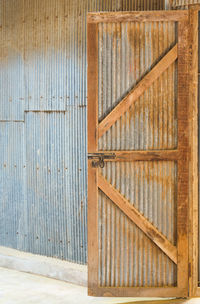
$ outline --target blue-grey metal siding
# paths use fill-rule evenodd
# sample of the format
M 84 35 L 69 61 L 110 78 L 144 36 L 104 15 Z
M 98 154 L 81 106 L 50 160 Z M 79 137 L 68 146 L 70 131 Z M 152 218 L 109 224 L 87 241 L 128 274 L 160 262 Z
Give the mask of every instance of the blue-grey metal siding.
M 0 160 L 0 224 L 0 245 L 7 246 L 30 252 L 59 258 L 83 264 L 87 262 L 87 187 L 86 148 L 87 139 L 86 132 L 87 79 L 86 42 L 86 15 L 88 11 L 118 11 L 164 9 L 164 0 L 72 0 L 0 0 Z
M 24 122 L 14 122 L 0 122 L 0 173 L 0 214 L 1 218 L 0 223 L 0 241 L 1 245 L 17 248 L 20 235 L 19 234 L 19 228 L 24 229 L 23 224 L 25 216 L 26 192 L 25 180 L 26 178 L 26 169 L 24 145 Z

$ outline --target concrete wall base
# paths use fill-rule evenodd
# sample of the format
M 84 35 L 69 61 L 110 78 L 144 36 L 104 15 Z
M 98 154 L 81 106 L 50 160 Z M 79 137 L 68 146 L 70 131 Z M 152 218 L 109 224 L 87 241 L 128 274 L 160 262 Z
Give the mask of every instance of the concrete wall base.
M 64 281 L 83 286 L 87 286 L 87 265 L 80 265 L 57 259 L 28 253 L 5 247 L 0 246 L 0 267 L 11 269 L 44 276 Z

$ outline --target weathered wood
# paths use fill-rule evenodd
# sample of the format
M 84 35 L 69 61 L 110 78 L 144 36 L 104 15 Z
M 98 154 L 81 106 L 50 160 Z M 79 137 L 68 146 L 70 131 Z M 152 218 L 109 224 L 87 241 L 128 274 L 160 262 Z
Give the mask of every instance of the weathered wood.
M 163 234 L 159 232 L 157 228 L 148 221 L 134 206 L 130 204 L 128 200 L 120 194 L 120 192 L 113 187 L 100 173 L 98 176 L 98 186 L 113 202 L 116 206 L 138 226 L 156 245 L 175 263 L 177 263 L 177 250 L 175 246 L 171 244 Z
M 200 4 L 198 3 L 191 3 L 193 4 L 188 4 L 188 8 L 191 10 L 196 10 L 196 11 L 200 10 Z M 189 13 L 190 15 L 190 12 Z M 192 28 L 192 25 L 191 26 Z
M 200 288 L 199 286 L 196 290 L 195 295 L 195 297 L 200 297 Z
M 190 267 L 189 276 L 189 297 L 196 296 L 196 294 L 198 283 L 198 217 L 198 10 L 200 7 L 190 6 L 189 15 L 189 48 L 190 52 L 189 67 L 189 135 L 191 151 L 189 159 L 189 225 L 189 269 Z
M 108 297 L 159 297 L 163 297 L 167 298 L 172 297 L 187 297 L 188 294 L 186 290 L 184 289 L 173 287 L 155 287 L 157 288 L 151 287 L 116 287 L 95 287 L 97 288 L 93 288 L 89 289 L 89 293 L 91 296 Z
M 137 161 L 144 161 L 163 160 L 176 160 L 181 159 L 181 153 L 177 150 L 155 150 L 151 151 L 98 151 L 106 154 L 113 153 L 117 156 L 113 159 L 105 159 L 105 162 L 110 162 L 110 161 L 114 162 L 119 161 L 130 161 L 128 162 Z
M 88 46 L 87 50 L 88 60 L 88 151 L 97 152 L 97 139 L 96 132 L 98 120 L 97 118 L 98 90 L 98 53 L 97 24 L 88 24 L 87 30 L 88 40 Z M 91 288 L 98 285 L 98 259 L 96 258 L 96 254 L 98 251 L 98 241 L 97 237 L 98 233 L 97 220 L 97 207 L 98 197 L 97 178 L 97 174 L 96 169 L 92 168 L 91 161 L 88 161 L 88 258 L 89 262 L 88 273 L 88 287 Z M 92 229 L 93 233 L 89 233 Z
M 173 194 L 177 200 L 177 218 L 174 220 L 177 225 L 174 230 L 177 231 L 177 248 L 163 235 L 135 208 L 110 184 L 106 184 L 107 190 L 106 194 L 129 218 L 133 217 L 140 230 L 144 231 L 147 236 L 177 264 L 177 285 L 175 273 L 173 282 L 159 281 L 159 272 L 160 267 L 156 268 L 155 277 L 156 287 L 151 279 L 141 287 L 130 287 L 137 286 L 133 279 L 126 285 L 127 274 L 125 270 L 128 268 L 128 264 L 121 265 L 125 255 L 124 251 L 119 255 L 116 250 L 116 257 L 113 252 L 120 241 L 119 235 L 124 235 L 127 240 L 130 238 L 130 231 L 125 229 L 125 222 L 112 210 L 118 210 L 114 206 L 103 203 L 103 207 L 98 207 L 98 189 L 97 184 L 101 185 L 103 179 L 103 186 L 99 188 L 106 193 L 105 184 L 107 182 L 101 175 L 97 174 L 98 169 L 91 168 L 91 162 L 88 163 L 88 246 L 89 281 L 88 291 L 90 295 L 101 296 L 141 296 L 184 297 L 188 296 L 188 191 L 189 150 L 188 125 L 188 115 L 191 115 L 189 110 L 188 91 L 188 22 L 179 20 L 186 20 L 188 13 L 187 11 L 181 11 L 182 16 L 178 13 L 181 19 L 178 20 L 178 30 L 177 34 L 178 40 L 178 51 L 173 61 L 178 57 L 178 100 L 176 109 L 178 124 L 178 146 L 176 150 L 142 151 L 99 151 L 97 147 L 97 137 L 101 136 L 100 131 L 97 135 L 98 124 L 97 123 L 98 66 L 97 53 L 92 45 L 94 42 L 97 50 L 97 36 L 91 34 L 94 30 L 88 31 L 88 42 L 91 49 L 88 53 L 88 65 L 91 60 L 88 71 L 88 141 L 92 141 L 88 146 L 88 152 L 93 153 L 97 152 L 116 153 L 116 159 L 108 161 L 124 162 L 141 160 L 146 161 L 171 160 L 177 162 L 178 166 L 178 184 L 176 184 L 176 190 Z M 162 109 L 163 99 L 168 97 L 173 99 L 174 95 L 165 93 L 160 100 L 158 94 L 156 93 L 156 104 L 159 104 L 159 108 L 162 112 L 159 121 L 152 125 L 155 131 L 162 127 L 165 122 L 165 117 L 166 104 Z M 101 210 L 104 218 L 104 228 L 100 228 L 106 231 L 105 237 L 100 245 L 98 243 L 98 226 L 97 228 L 98 214 Z M 144 249 L 144 264 L 148 265 L 147 259 L 152 257 L 153 252 L 147 255 L 148 245 L 144 242 L 142 245 Z M 125 245 L 128 253 L 127 260 L 132 259 L 133 249 L 133 244 L 129 243 Z M 172 16 L 167 20 L 167 12 L 156 12 L 161 14 L 161 19 L 156 15 L 157 21 L 162 21 L 164 13 L 166 17 L 165 21 L 169 21 Z M 103 260 L 103 264 L 99 258 L 99 253 L 102 245 L 104 249 Z M 158 23 L 155 23 L 155 27 L 151 27 L 151 38 L 154 31 L 158 31 Z M 166 77 L 170 77 L 173 65 L 166 71 Z M 157 88 L 149 93 L 152 98 L 153 91 L 157 92 L 158 81 L 152 84 Z M 163 48 L 162 40 L 164 35 L 163 31 L 159 41 L 159 47 Z M 143 21 L 147 20 L 144 14 L 141 20 L 138 14 L 135 20 Z M 145 166 L 141 165 L 141 170 L 142 174 L 149 174 L 145 170 Z M 164 82 L 162 73 L 155 79 L 162 78 L 161 85 L 162 87 Z M 91 25 L 96 25 L 95 33 L 97 33 L 98 22 L 94 21 Z M 163 271 L 167 273 L 167 262 L 163 267 Z M 116 223 L 116 229 L 111 222 L 111 214 L 113 217 L 113 222 Z M 161 148 L 163 148 L 163 134 L 161 134 Z M 112 240 L 112 234 L 115 230 L 116 239 Z M 168 264 L 173 266 L 173 272 L 176 268 L 170 260 Z M 141 277 L 141 282 L 146 281 L 142 272 Z M 157 58 L 157 51 L 153 52 L 153 57 Z M 97 279 L 104 275 L 103 282 Z M 114 268 L 111 279 L 110 268 Z M 138 257 L 136 256 L 136 266 L 138 267 Z M 144 25 L 138 25 L 144 31 Z M 137 44 L 138 36 L 134 36 Z M 163 213 L 167 209 L 163 205 Z M 157 262 L 161 263 L 160 255 Z M 151 273 L 152 269 L 150 264 L 149 272 Z M 126 241 L 122 240 L 123 247 Z M 120 22 L 121 17 L 115 22 Z M 158 181 L 163 185 L 163 180 Z M 113 255 L 115 260 L 111 262 Z M 99 272 L 101 265 L 103 270 Z M 150 13 L 145 11 L 146 16 Z M 118 112 L 119 117 L 123 114 Z M 133 266 L 133 259 L 130 261 Z M 109 255 L 108 260 L 105 255 Z M 163 189 L 166 190 L 166 184 Z M 166 64 L 169 64 L 168 59 Z M 173 104 L 174 100 L 170 103 Z
M 145 11 L 141 12 L 137 11 L 133 12 L 118 12 L 88 13 L 87 17 L 87 21 L 88 23 L 113 22 L 137 22 L 162 21 L 180 21 L 185 19 L 189 16 L 188 15 L 187 11 L 180 10 L 177 10 L 173 11 Z
M 88 82 L 87 80 L 88 86 L 88 152 L 92 152 L 96 151 L 97 145 L 97 141 L 98 139 L 96 135 L 96 132 L 98 120 L 97 115 L 98 115 L 97 111 L 98 107 L 98 35 L 98 26 L 95 24 L 88 24 L 87 27 L 88 47 L 87 45 L 88 67 Z
M 153 300 L 137 301 L 133 301 L 135 302 L 130 301 L 123 304 L 174 304 L 181 303 L 179 304 L 183 303 L 181 304 L 185 303 L 188 303 L 188 301 L 189 300 L 185 299 L 181 298 L 183 299 L 174 299 L 168 300 L 170 299 L 164 300 Z
M 175 45 L 155 66 L 136 86 L 136 87 L 131 90 L 119 103 L 100 123 L 98 129 L 98 137 L 100 137 L 119 119 L 140 96 L 144 93 L 146 89 L 148 89 L 155 80 L 177 59 L 177 45 Z
M 189 149 L 188 126 L 188 106 L 189 102 L 188 95 L 188 37 L 188 22 L 179 22 L 178 25 L 178 103 L 177 107 L 178 127 L 178 149 L 182 154 L 182 159 L 178 161 L 178 175 L 177 198 L 177 238 L 178 260 L 177 283 L 179 288 L 188 288 L 188 210 L 189 178 L 188 153 Z

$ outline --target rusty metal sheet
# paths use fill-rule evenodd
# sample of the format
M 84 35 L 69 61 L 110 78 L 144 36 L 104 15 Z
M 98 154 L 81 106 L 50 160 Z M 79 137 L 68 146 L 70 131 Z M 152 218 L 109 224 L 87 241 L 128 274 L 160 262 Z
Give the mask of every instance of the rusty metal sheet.
M 99 23 L 99 84 L 98 96 L 99 108 L 99 122 L 103 119 L 116 105 L 149 71 L 166 53 L 176 42 L 176 25 L 172 22 L 138 23 L 133 23 L 108 24 Z M 151 86 L 107 132 L 102 137 L 99 141 L 99 150 L 135 150 L 172 149 L 176 148 L 177 142 L 176 92 L 177 76 L 177 67 L 175 62 Z
M 22 20 L 23 18 L 23 1 L 18 0 L 16 1 L 11 0 L 7 1 L 0 1 L 0 8 L 1 11 L 0 16 L 0 101 L 0 121 L 24 121 L 25 96 L 25 89 L 24 66 L 23 50 L 24 48 L 24 33 Z
M 99 282 L 100 286 L 137 287 L 144 286 L 148 287 L 171 286 L 175 286 L 177 281 L 176 265 L 141 232 L 112 202 L 104 193 L 99 190 L 99 205 L 98 209 L 99 215 L 99 221 L 98 225 L 99 233 Z M 160 231 L 171 243 L 176 244 L 176 199 L 177 167 L 175 162 L 168 161 L 150 162 L 141 161 L 130 163 L 106 163 L 105 167 L 102 171 L 104 177 Z
M 98 118 L 100 123 L 117 105 L 177 42 L 177 32 L 176 23 L 172 22 L 123 22 L 119 23 L 98 23 Z M 177 286 L 177 266 L 141 232 L 139 228 L 128 219 L 100 189 L 98 195 L 98 239 L 99 257 L 98 282 L 101 287 L 156 287 Z M 99 151 L 167 150 L 177 148 L 177 63 L 174 62 L 116 122 L 99 140 L 98 147 Z M 177 241 L 177 165 L 176 161 L 135 161 L 133 162 L 106 162 L 101 172 L 104 177 L 116 189 L 176 247 Z

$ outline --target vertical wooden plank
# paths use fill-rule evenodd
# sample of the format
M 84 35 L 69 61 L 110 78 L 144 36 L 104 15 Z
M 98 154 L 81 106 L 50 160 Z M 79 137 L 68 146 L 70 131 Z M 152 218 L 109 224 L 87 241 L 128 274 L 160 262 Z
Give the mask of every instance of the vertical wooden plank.
M 98 114 L 98 24 L 88 23 L 87 26 L 87 50 L 88 72 L 88 76 L 87 80 L 88 84 L 88 113 L 87 117 L 88 123 L 88 153 L 93 153 L 97 151 L 98 138 L 97 137 Z
M 178 288 L 182 288 L 188 291 L 188 209 L 189 179 L 188 152 L 188 148 L 189 138 L 188 134 L 189 130 L 188 121 L 188 109 L 189 111 L 188 102 L 189 104 L 188 93 L 189 90 L 188 81 L 188 21 L 178 22 L 178 103 L 177 107 L 178 127 L 178 149 L 182 154 L 182 158 L 178 162 L 178 178 L 177 201 L 177 244 L 178 254 L 177 277 L 177 284 Z
M 198 284 L 198 10 L 194 7 L 190 7 L 189 14 L 189 49 L 190 53 L 189 66 L 189 131 L 190 145 L 191 149 L 189 157 L 189 222 L 189 289 L 189 296 L 195 296 Z
M 93 153 L 97 151 L 97 138 L 98 112 L 98 24 L 87 23 L 87 45 L 88 67 L 88 132 L 88 152 Z M 98 199 L 97 176 L 97 169 L 91 167 L 91 161 L 88 161 L 88 294 L 93 296 L 93 291 L 98 285 Z

